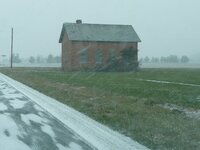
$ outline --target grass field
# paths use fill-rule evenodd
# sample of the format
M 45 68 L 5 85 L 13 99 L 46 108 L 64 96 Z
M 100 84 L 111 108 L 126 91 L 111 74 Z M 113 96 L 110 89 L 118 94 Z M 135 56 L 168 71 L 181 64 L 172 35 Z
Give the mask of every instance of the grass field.
M 196 87 L 181 85 L 171 84 L 153 83 L 139 80 L 139 79 L 158 80 L 195 84 L 200 84 L 200 69 L 144 69 L 136 73 L 105 73 L 83 72 L 75 72 L 65 73 L 56 69 L 18 68 L 12 70 L 1 67 L 0 72 L 1 72 L 27 85 L 72 107 L 98 121 L 128 136 L 142 144 L 152 149 L 155 149 L 194 150 L 200 149 L 200 120 L 188 117 L 183 113 L 179 111 L 173 111 L 160 107 L 159 104 L 174 104 L 189 109 L 196 110 L 200 110 L 200 87 Z

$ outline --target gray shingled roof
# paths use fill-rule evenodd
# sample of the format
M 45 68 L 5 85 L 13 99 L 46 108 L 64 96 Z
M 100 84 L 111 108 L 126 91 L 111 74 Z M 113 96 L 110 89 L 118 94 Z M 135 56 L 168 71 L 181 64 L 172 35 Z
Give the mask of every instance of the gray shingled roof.
M 68 23 L 64 23 L 63 26 L 59 41 L 61 44 L 62 42 L 65 31 L 67 33 L 69 40 L 74 41 L 89 41 L 108 42 L 141 42 L 141 41 L 137 34 L 131 25 L 114 25 L 94 24 L 86 24 Z

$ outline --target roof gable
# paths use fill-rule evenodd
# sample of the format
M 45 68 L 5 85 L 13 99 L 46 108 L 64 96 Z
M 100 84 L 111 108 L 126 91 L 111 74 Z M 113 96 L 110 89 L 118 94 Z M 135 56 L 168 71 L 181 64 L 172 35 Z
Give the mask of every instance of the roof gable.
M 69 40 L 74 41 L 86 41 L 105 42 L 141 42 L 141 41 L 137 34 L 131 25 L 114 25 L 94 24 L 86 24 L 68 23 L 64 23 L 63 26 L 59 41 L 61 44 L 64 36 L 65 31 L 66 32 L 69 39 Z

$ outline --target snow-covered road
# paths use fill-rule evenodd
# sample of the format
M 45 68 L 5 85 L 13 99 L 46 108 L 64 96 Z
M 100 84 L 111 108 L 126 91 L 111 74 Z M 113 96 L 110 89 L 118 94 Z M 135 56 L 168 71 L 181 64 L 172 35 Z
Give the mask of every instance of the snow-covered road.
M 148 148 L 125 136 L 120 134 L 97 122 L 69 107 L 43 94 L 38 92 L 33 89 L 22 84 L 0 73 L 0 149 L 5 150 L 72 150 L 88 150 L 92 149 L 107 150 L 148 150 Z
M 65 150 L 69 150 L 73 149 L 82 150 L 94 149 L 76 134 L 69 129 L 64 125 L 57 119 L 51 115 L 37 104 L 32 101 L 27 97 L 11 86 L 4 81 L 0 80 L 0 149 L 5 150 Z

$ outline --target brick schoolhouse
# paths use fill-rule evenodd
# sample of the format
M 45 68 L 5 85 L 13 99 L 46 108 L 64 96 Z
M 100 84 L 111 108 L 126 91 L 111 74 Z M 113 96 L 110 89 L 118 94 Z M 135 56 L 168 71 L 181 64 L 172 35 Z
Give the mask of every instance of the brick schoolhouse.
M 128 48 L 132 48 L 136 50 L 135 53 L 134 61 L 138 63 L 138 42 L 141 42 L 137 34 L 131 25 L 119 25 L 97 24 L 88 24 L 84 23 L 83 24 L 81 20 L 77 20 L 76 23 L 64 23 L 62 29 L 59 41 L 59 43 L 62 43 L 62 66 L 63 70 L 69 71 L 74 70 L 80 70 L 84 68 L 90 69 L 94 68 L 98 65 L 105 66 L 107 65 L 109 59 L 115 57 L 119 57 L 121 53 L 120 52 L 124 49 Z

